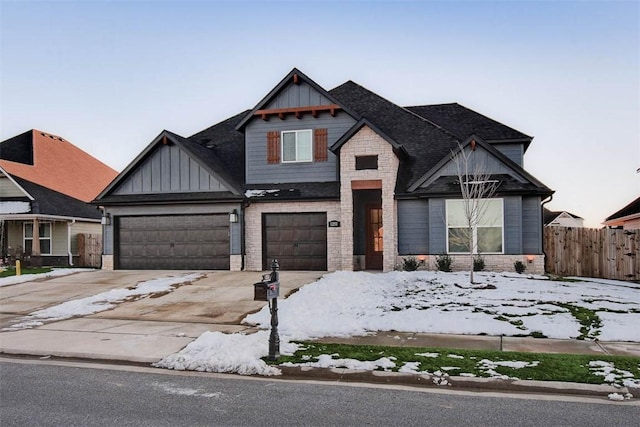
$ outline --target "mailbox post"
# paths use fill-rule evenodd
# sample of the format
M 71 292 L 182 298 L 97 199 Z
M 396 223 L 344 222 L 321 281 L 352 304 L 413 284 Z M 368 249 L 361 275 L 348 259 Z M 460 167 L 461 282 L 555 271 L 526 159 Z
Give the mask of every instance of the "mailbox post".
M 271 267 L 272 271 L 271 273 L 263 275 L 262 281 L 254 284 L 254 300 L 269 301 L 271 317 L 271 330 L 269 340 L 269 352 L 268 359 L 273 361 L 278 359 L 280 355 L 280 342 L 278 333 L 277 298 L 279 295 L 279 265 L 277 260 L 273 260 Z

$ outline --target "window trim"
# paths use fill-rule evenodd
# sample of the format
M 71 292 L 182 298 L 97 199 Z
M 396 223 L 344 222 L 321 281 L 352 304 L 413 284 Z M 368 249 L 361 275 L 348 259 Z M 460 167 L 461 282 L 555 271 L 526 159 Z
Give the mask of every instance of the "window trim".
M 33 222 L 23 222 L 23 248 L 26 252 L 27 245 L 26 244 L 27 241 L 31 241 L 31 248 L 33 248 L 33 237 L 35 236 L 34 231 Z M 41 250 L 42 248 L 42 241 L 49 241 L 49 252 L 43 252 L 42 249 L 39 255 L 52 255 L 53 251 L 52 244 L 53 240 L 52 238 L 53 228 L 53 224 L 50 222 L 39 222 L 39 226 L 43 225 L 49 227 L 49 237 L 38 237 L 41 244 Z M 31 226 L 32 232 L 32 236 L 27 238 L 26 231 L 27 225 Z
M 481 252 L 477 250 L 479 245 L 478 238 L 478 228 L 499 228 L 497 227 L 477 226 L 472 229 L 473 236 L 473 247 L 477 249 L 472 255 L 483 254 L 505 254 L 505 226 L 504 203 L 504 198 L 492 198 L 479 199 L 481 201 L 499 201 L 500 205 L 501 219 L 500 223 L 501 235 L 501 252 Z M 450 250 L 449 239 L 449 228 L 461 228 L 459 227 L 449 227 L 449 202 L 464 202 L 464 199 L 445 199 L 445 234 L 446 250 L 447 254 L 458 255 L 467 255 L 471 253 L 469 251 L 461 252 Z M 476 199 L 475 203 L 478 203 Z
M 314 160 L 314 134 L 313 129 L 299 129 L 295 130 L 285 130 L 281 131 L 280 138 L 281 142 L 280 145 L 281 163 L 287 163 L 285 164 L 296 163 L 312 163 Z M 298 157 L 298 146 L 299 142 L 298 138 L 298 134 L 303 132 L 308 133 L 310 138 L 309 155 L 309 159 L 300 160 Z M 285 133 L 291 133 L 295 134 L 295 147 L 296 151 L 295 160 L 285 160 L 285 139 L 284 137 Z

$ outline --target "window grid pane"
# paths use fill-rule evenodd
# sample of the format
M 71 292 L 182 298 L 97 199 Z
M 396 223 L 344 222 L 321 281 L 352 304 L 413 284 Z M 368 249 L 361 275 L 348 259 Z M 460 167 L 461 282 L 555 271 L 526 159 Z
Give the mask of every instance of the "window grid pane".
M 297 134 L 297 142 L 296 146 L 297 156 L 297 161 L 311 161 L 312 157 L 312 144 L 311 131 L 298 131 Z
M 287 162 L 288 161 L 296 161 L 296 141 L 295 132 L 283 132 L 283 161 Z

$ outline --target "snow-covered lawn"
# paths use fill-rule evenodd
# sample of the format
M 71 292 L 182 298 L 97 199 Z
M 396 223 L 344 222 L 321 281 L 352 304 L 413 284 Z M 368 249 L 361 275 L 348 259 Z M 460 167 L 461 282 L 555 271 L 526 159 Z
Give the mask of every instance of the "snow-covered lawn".
M 135 286 L 128 288 L 113 289 L 93 296 L 69 301 L 44 309 L 36 311 L 18 320 L 18 322 L 2 330 L 12 331 L 40 326 L 47 322 L 57 321 L 79 316 L 84 316 L 108 310 L 121 303 L 137 299 L 153 294 L 172 292 L 177 286 L 194 281 L 202 277 L 203 273 L 193 273 L 170 277 L 159 278 L 139 283 Z
M 279 328 L 282 354 L 293 354 L 297 346 L 290 341 L 333 336 L 347 337 L 381 331 L 506 335 L 535 335 L 561 339 L 585 338 L 612 341 L 640 341 L 640 285 L 633 283 L 587 279 L 576 282 L 552 281 L 543 276 L 531 276 L 508 273 L 476 273 L 476 280 L 480 285 L 469 285 L 467 273 L 424 272 L 395 272 L 380 274 L 361 272 L 337 272 L 326 275 L 316 282 L 305 286 L 287 298 L 279 300 Z M 166 368 L 268 375 L 278 374 L 278 370 L 259 360 L 268 354 L 268 331 L 252 335 L 227 335 L 216 332 L 207 332 L 180 352 L 162 359 L 156 366 Z M 271 326 L 269 307 L 264 307 L 260 312 L 247 316 L 243 322 L 267 329 Z M 364 369 L 383 369 L 393 362 L 386 359 L 373 362 L 348 361 L 349 366 Z M 314 366 L 337 366 L 335 361 L 329 355 L 314 362 Z M 404 371 L 410 371 L 412 366 L 405 366 Z M 492 365 L 487 360 L 487 370 Z
M 0 278 L 0 287 L 18 284 L 35 280 L 49 278 L 64 276 L 80 272 L 94 271 L 94 269 L 72 268 L 56 268 L 46 273 L 17 275 L 6 277 Z

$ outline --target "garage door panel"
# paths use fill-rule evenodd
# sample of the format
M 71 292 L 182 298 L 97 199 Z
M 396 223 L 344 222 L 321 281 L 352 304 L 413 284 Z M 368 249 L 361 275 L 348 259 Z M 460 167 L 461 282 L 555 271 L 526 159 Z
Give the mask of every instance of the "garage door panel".
M 117 254 L 118 268 L 127 269 L 229 269 L 229 229 L 228 216 L 224 214 L 213 214 L 211 215 L 185 215 L 130 217 L 120 217 L 118 223 L 118 250 Z
M 327 270 L 327 246 L 326 213 L 289 213 L 285 214 L 263 214 L 263 268 L 269 269 L 272 259 L 278 259 L 281 270 Z

